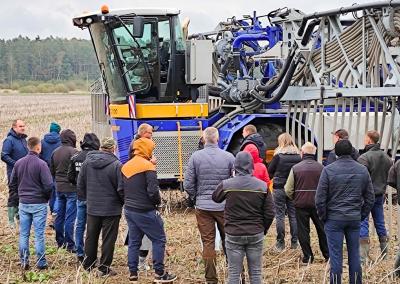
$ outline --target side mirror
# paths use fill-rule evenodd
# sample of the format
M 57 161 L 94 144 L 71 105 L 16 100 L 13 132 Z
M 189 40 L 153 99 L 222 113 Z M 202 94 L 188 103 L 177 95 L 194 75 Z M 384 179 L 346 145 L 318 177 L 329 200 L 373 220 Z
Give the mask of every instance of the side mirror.
M 132 33 L 133 37 L 137 38 L 141 38 L 143 36 L 144 28 L 144 18 L 140 16 L 136 16 L 135 18 L 134 16 L 132 23 L 133 29 Z

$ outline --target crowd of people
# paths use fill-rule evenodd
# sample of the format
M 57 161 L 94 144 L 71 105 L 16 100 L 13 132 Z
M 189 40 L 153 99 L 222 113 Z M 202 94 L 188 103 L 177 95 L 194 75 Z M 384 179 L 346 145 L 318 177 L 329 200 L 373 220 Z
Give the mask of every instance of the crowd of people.
M 191 155 L 185 173 L 183 186 L 188 196 L 188 207 L 194 207 L 197 224 L 201 239 L 206 283 L 213 284 L 218 283 L 216 237 L 218 229 L 227 263 L 229 284 L 244 283 L 244 258 L 246 258 L 250 283 L 259 284 L 263 282 L 262 269 L 264 239 L 275 218 L 276 226 L 276 252 L 301 247 L 302 253 L 301 264 L 310 265 L 316 260 L 311 248 L 310 219 L 315 226 L 323 261 L 330 263 L 330 283 L 341 283 L 343 266 L 343 241 L 346 240 L 350 283 L 362 283 L 362 265 L 369 261 L 369 217 L 371 213 L 378 236 L 382 259 L 388 255 L 388 236 L 385 225 L 384 208 L 386 185 L 400 189 L 400 162 L 394 163 L 380 148 L 380 135 L 374 129 L 365 134 L 365 149 L 361 155 L 352 145 L 347 131 L 341 128 L 334 133 L 334 147 L 323 165 L 316 161 L 316 145 L 307 141 L 299 150 L 289 133 L 282 133 L 278 138 L 278 145 L 270 162 L 266 162 L 266 144 L 254 125 L 248 125 L 243 128 L 243 142 L 236 156 L 218 147 L 219 135 L 217 128 L 209 127 L 204 130 L 199 149 Z M 130 282 L 139 282 L 139 270 L 148 270 L 147 258 L 151 248 L 155 283 L 172 283 L 178 276 L 168 272 L 164 266 L 166 235 L 162 218 L 158 209 L 161 201 L 156 169 L 157 159 L 152 155 L 156 146 L 152 139 L 153 127 L 142 123 L 129 149 L 129 161 L 122 165 L 115 154 L 116 144 L 113 138 L 107 137 L 100 141 L 95 133 L 86 133 L 80 144 L 81 151 L 76 150 L 77 138 L 71 129 L 62 130 L 56 122 L 51 123 L 49 133 L 41 140 L 37 137 L 26 138 L 24 121 L 15 119 L 2 147 L 1 158 L 6 164 L 9 190 L 8 217 L 10 226 L 15 227 L 15 222 L 19 219 L 19 255 L 22 269 L 30 270 L 29 253 L 29 238 L 32 224 L 34 228 L 35 250 L 37 258 L 36 267 L 40 270 L 48 268 L 45 252 L 45 235 L 48 207 L 51 215 L 50 225 L 54 228 L 58 247 L 75 254 L 79 263 L 88 271 L 95 270 L 99 276 L 112 276 L 117 274 L 111 267 L 122 213 L 127 221 L 128 233 L 127 237 L 129 278 Z M 285 244 L 285 218 L 287 214 L 290 226 L 290 247 Z M 400 253 L 395 260 L 395 275 L 400 277 Z M 102 239 L 101 254 L 97 259 L 100 234 Z

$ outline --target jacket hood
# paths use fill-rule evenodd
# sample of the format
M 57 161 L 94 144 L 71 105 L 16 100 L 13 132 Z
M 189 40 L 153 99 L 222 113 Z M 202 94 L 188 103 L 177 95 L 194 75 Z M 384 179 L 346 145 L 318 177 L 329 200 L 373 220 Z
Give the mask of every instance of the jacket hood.
M 261 163 L 262 161 L 262 160 L 259 156 L 259 151 L 257 147 L 253 144 L 248 144 L 250 145 L 247 145 L 244 151 L 250 153 L 250 154 L 252 157 L 254 163 Z
M 376 144 L 370 144 L 365 146 L 365 152 L 370 151 L 370 150 L 375 151 L 380 150 L 380 144 L 378 143 Z M 355 150 L 356 149 L 352 150 L 355 151 Z
M 148 160 L 150 160 L 152 156 L 154 148 L 155 148 L 155 143 L 150 139 L 146 138 L 142 137 L 144 138 L 140 138 L 134 141 L 133 146 L 134 155 L 136 156 L 136 155 L 144 158 Z
M 86 158 L 88 165 L 92 166 L 93 168 L 100 169 L 104 168 L 110 164 L 118 160 L 116 156 L 114 154 L 103 151 L 92 151 L 87 154 L 87 158 Z
M 262 136 L 258 133 L 254 133 L 245 137 L 244 140 L 244 141 L 248 142 L 246 144 L 249 142 L 253 142 L 254 143 L 259 147 L 263 147 L 264 145 L 264 140 Z
M 254 168 L 253 158 L 252 157 L 250 153 L 241 151 L 236 155 L 235 164 L 234 162 L 235 172 L 237 176 L 252 175 Z
M 65 129 L 67 130 L 63 130 L 60 135 L 61 139 L 61 143 L 64 145 L 67 145 L 76 148 L 76 137 L 75 133 L 71 130 L 69 129 Z
M 15 132 L 14 129 L 11 128 L 7 136 L 12 136 L 18 139 L 24 139 L 28 137 L 26 134 L 24 134 L 20 135 Z
M 56 144 L 61 142 L 61 139 L 59 134 L 55 132 L 49 132 L 51 133 L 47 133 L 44 137 L 44 141 L 49 144 Z
M 96 134 L 92 133 L 85 133 L 83 140 L 83 141 L 80 142 L 80 146 L 82 150 L 99 150 L 100 146 L 100 142 Z

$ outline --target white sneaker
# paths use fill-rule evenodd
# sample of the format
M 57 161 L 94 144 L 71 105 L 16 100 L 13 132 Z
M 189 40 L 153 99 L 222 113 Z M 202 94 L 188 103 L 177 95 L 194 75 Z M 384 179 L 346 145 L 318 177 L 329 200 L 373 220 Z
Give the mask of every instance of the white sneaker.
M 139 263 L 138 267 L 138 271 L 149 271 L 151 268 L 147 263 L 143 262 L 144 263 Z

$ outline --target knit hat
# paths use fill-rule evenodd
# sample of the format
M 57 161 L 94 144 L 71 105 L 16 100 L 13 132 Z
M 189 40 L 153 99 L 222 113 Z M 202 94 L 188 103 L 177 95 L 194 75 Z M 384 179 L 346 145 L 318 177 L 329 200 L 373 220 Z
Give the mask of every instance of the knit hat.
M 103 138 L 101 142 L 101 147 L 99 148 L 103 149 L 107 149 L 108 150 L 113 148 L 116 144 L 115 145 L 115 140 L 111 137 L 106 137 L 104 138 Z
M 60 133 L 61 129 L 60 125 L 55 122 L 53 122 L 50 124 L 50 128 L 49 132 L 53 132 Z

